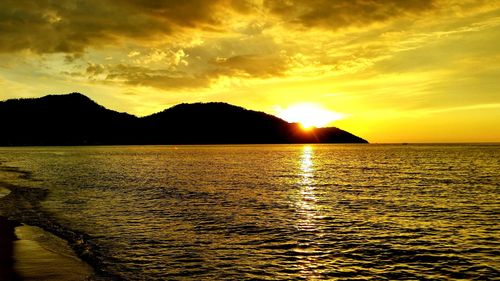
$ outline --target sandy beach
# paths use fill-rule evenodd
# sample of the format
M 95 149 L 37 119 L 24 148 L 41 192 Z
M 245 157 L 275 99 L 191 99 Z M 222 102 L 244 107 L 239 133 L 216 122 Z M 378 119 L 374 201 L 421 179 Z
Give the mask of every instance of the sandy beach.
M 1 216 L 0 217 L 0 281 L 43 280 L 67 281 L 89 280 L 93 273 L 91 267 L 79 259 L 65 241 L 52 234 L 45 231 L 40 228 L 21 224 Z M 0 198 L 8 195 L 8 191 L 4 188 L 0 188 Z

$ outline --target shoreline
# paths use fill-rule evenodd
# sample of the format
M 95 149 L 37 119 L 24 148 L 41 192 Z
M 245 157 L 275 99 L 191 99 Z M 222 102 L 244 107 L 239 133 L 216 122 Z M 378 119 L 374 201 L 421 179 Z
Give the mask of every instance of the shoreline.
M 67 241 L 57 236 L 38 227 L 24 224 L 6 217 L 0 213 L 0 281 L 32 281 L 39 280 L 70 281 L 91 280 L 95 273 L 91 266 L 78 257 Z M 0 185 L 0 203 L 4 198 L 9 196 L 10 190 Z

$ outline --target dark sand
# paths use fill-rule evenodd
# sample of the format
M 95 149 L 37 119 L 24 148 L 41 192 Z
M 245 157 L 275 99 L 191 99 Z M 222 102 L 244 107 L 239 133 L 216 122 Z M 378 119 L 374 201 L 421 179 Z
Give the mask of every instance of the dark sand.
M 0 281 L 12 281 L 21 280 L 18 274 L 14 269 L 14 241 L 18 239 L 15 235 L 15 228 L 17 224 L 2 217 L 0 217 Z

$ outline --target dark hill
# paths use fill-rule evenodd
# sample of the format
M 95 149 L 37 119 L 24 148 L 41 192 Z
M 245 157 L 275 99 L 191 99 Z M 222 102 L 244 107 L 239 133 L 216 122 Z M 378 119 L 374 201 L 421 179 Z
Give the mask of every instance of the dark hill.
M 65 95 L 51 95 L 35 99 L 17 99 L 0 102 L 0 120 L 2 120 L 2 129 L 0 133 L 0 145 L 86 145 L 109 144 L 185 144 L 250 143 L 366 143 L 366 141 L 338 128 L 319 128 L 306 132 L 299 128 L 297 124 L 289 123 L 279 118 L 262 112 L 258 112 L 223 103 L 207 103 L 181 104 L 152 115 L 141 118 L 107 109 L 99 105 L 85 96 L 77 93 Z
M 288 142 L 292 140 L 287 140 L 289 123 L 274 116 L 260 112 L 252 111 L 239 107 L 223 103 L 197 103 L 193 104 L 181 104 L 142 119 L 151 126 L 154 138 L 163 143 L 273 143 Z
M 118 144 L 130 143 L 130 131 L 139 128 L 138 120 L 135 116 L 106 109 L 85 96 L 77 93 L 66 95 L 50 95 L 35 99 L 17 99 L 0 102 L 0 120 L 2 120 L 2 129 L 0 133 L 0 145 L 70 145 L 103 144 L 111 143 Z

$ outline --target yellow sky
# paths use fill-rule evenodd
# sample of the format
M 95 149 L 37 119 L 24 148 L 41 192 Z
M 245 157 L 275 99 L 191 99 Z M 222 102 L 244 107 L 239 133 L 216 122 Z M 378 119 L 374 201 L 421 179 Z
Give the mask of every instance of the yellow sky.
M 0 5 L 0 98 L 37 97 L 53 93 L 81 92 L 108 108 L 143 116 L 182 102 L 221 101 L 277 115 L 285 109 L 302 104 L 316 105 L 344 118 L 330 123 L 373 142 L 457 142 L 500 141 L 500 0 L 492 0 L 191 0 L 145 1 L 133 0 L 41 1 L 1 0 Z

